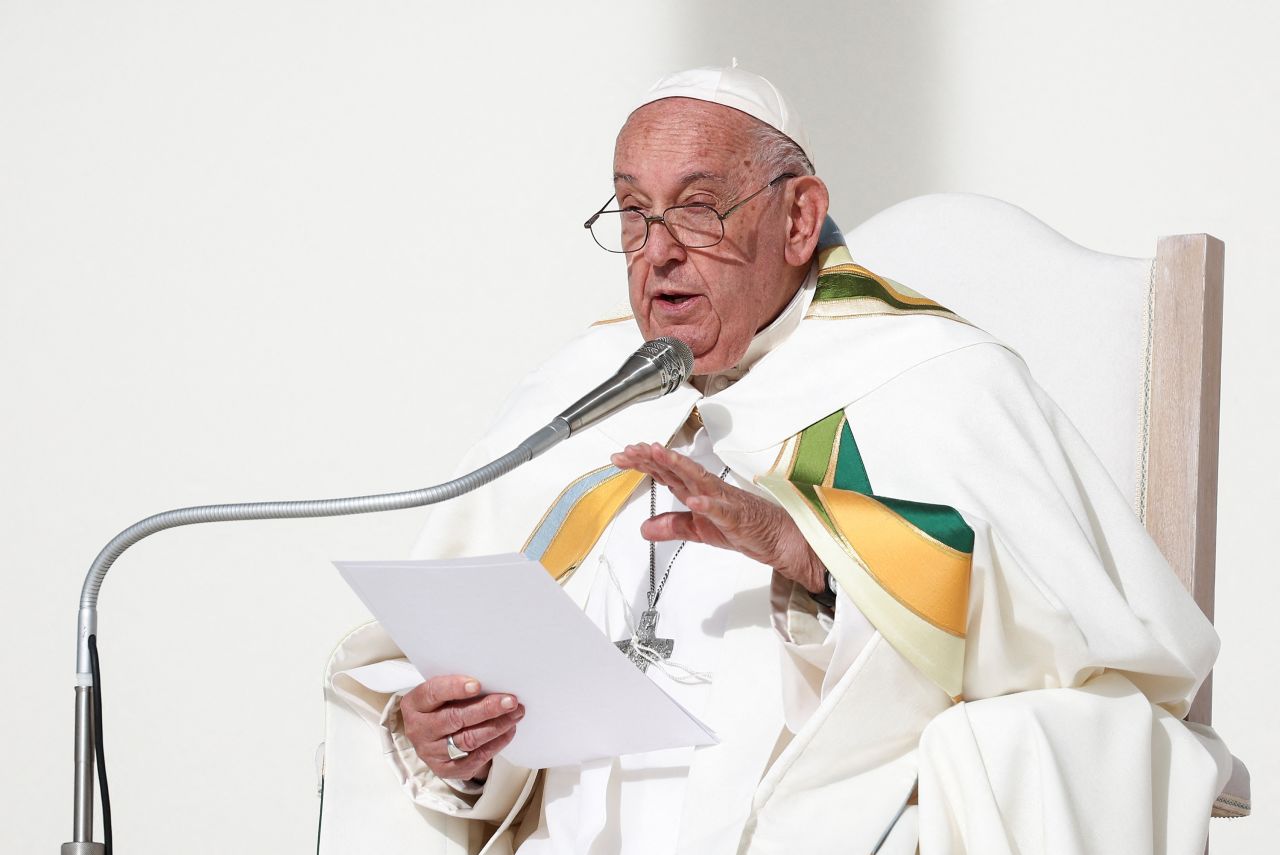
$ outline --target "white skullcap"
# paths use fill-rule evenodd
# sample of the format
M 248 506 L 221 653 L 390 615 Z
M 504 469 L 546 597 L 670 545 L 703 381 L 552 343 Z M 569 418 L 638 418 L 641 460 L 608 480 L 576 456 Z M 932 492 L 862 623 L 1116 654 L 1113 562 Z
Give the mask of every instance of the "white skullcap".
M 741 111 L 776 129 L 791 139 L 809 156 L 808 141 L 801 119 L 790 107 L 780 91 L 768 79 L 735 67 L 706 67 L 677 72 L 664 77 L 652 86 L 635 109 L 659 100 L 675 97 L 684 97 L 722 105 Z

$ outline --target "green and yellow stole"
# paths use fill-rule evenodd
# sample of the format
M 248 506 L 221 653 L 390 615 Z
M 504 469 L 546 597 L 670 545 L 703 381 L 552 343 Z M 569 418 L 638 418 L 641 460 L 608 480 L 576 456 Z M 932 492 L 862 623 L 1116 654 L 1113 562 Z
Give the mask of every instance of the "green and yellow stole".
M 953 508 L 875 495 L 852 430 L 841 409 L 784 441 L 772 470 L 756 480 L 791 516 L 844 591 L 894 648 L 955 699 L 961 695 L 969 583 L 974 533 Z M 563 581 L 586 557 L 614 517 L 643 480 L 643 475 L 608 465 L 586 473 L 567 486 L 552 503 L 524 545 L 524 554 L 541 562 L 554 577 Z M 854 263 L 842 241 L 821 248 L 816 290 L 805 319 L 834 320 L 870 315 L 928 314 L 960 319 L 939 304 Z
M 970 574 L 975 533 L 954 508 L 875 495 L 845 413 L 839 410 L 784 442 L 773 470 L 755 480 L 787 510 L 836 581 L 891 645 L 956 700 L 961 694 Z

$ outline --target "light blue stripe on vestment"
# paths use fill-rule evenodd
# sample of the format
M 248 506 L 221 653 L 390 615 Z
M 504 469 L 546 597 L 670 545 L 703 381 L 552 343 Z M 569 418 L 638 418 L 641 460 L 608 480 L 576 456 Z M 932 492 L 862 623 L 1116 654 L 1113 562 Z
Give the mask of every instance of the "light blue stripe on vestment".
M 597 486 L 622 471 L 615 466 L 610 465 L 584 475 L 566 489 L 530 539 L 524 554 L 532 560 L 540 560 L 561 528 L 572 509 L 580 499 Z

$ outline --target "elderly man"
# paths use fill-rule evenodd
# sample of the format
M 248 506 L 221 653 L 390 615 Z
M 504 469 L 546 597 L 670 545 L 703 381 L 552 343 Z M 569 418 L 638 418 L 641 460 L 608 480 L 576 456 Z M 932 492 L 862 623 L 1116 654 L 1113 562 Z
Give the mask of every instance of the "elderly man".
M 667 397 L 622 411 L 496 484 L 433 512 L 418 553 L 434 557 L 520 550 L 539 560 L 627 656 L 721 737 L 716 746 L 664 750 L 545 771 L 515 768 L 501 757 L 526 711 L 517 697 L 484 691 L 484 675 L 439 675 L 395 693 L 377 680 L 339 675 L 334 687 L 378 726 L 405 793 L 421 807 L 474 821 L 471 849 L 489 852 L 912 852 L 1199 852 L 1212 803 L 1229 770 L 1229 755 L 1210 731 L 1193 731 L 1179 721 L 1216 655 L 1216 638 L 1090 451 L 1010 350 L 932 301 L 855 264 L 826 219 L 829 193 L 809 162 L 797 119 L 770 83 L 738 69 L 699 69 L 661 80 L 623 125 L 614 152 L 614 196 L 587 222 L 597 243 L 626 257 L 632 315 L 597 324 L 524 382 L 465 465 L 489 460 L 539 425 L 645 339 L 674 335 L 695 354 L 693 380 Z M 371 631 L 348 642 L 353 664 L 395 654 Z

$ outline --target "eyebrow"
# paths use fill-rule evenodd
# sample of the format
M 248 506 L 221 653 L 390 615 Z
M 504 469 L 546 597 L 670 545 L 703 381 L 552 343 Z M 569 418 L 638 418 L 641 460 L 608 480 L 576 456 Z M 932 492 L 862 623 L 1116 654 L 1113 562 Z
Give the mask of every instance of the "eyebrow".
M 723 184 L 727 183 L 727 178 L 722 175 L 708 171 L 701 170 L 688 173 L 681 177 L 680 182 L 683 187 L 696 181 L 708 181 Z
M 727 178 L 717 173 L 703 170 L 688 172 L 679 179 L 679 184 L 683 187 L 697 181 L 709 181 L 722 184 L 728 183 Z M 615 182 L 622 181 L 633 185 L 637 183 L 635 176 L 627 173 L 615 172 L 613 178 Z

